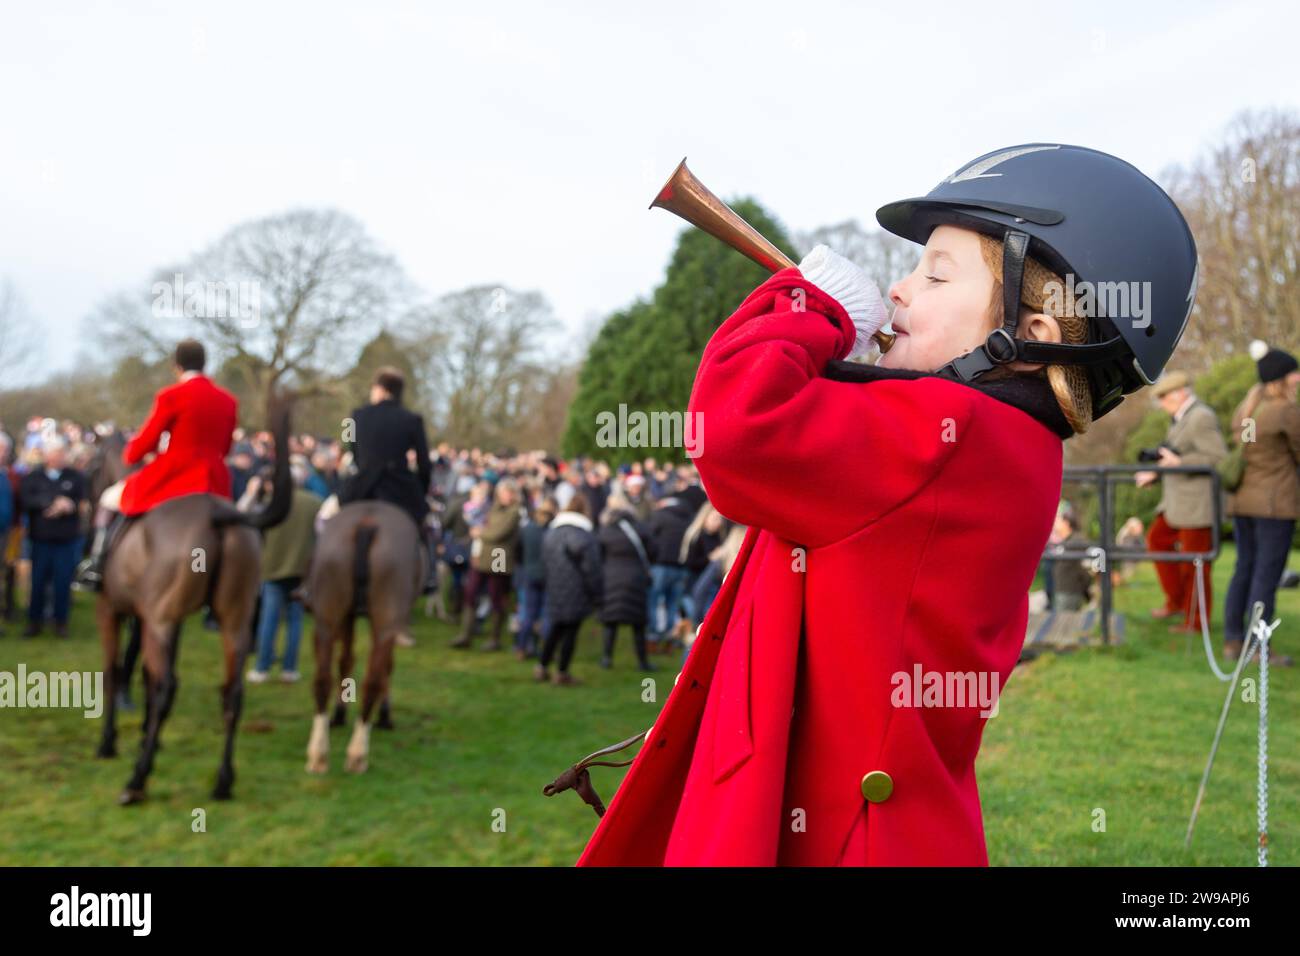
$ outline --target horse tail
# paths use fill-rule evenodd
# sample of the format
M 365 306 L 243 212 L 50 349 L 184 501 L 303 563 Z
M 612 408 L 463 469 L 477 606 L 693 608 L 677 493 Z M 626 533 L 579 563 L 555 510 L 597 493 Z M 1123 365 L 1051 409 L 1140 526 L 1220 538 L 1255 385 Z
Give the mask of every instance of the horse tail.
M 354 541 L 353 573 L 354 595 L 353 604 L 355 613 L 365 613 L 367 609 L 370 579 L 370 552 L 378 529 L 373 524 L 363 523 L 357 526 Z
M 290 400 L 286 397 L 273 397 L 268 408 L 274 441 L 275 453 L 272 480 L 272 494 L 269 503 L 261 510 L 248 513 L 246 522 L 258 531 L 264 531 L 283 522 L 289 514 L 293 495 L 293 484 L 289 464 Z
M 272 479 L 272 496 L 266 506 L 254 512 L 242 512 L 237 510 L 232 503 L 218 499 L 214 508 L 212 519 L 214 526 L 219 527 L 241 524 L 263 531 L 282 523 L 287 517 L 291 506 L 293 494 L 293 483 L 289 467 L 290 401 L 284 397 L 272 398 L 269 408 L 275 451 Z

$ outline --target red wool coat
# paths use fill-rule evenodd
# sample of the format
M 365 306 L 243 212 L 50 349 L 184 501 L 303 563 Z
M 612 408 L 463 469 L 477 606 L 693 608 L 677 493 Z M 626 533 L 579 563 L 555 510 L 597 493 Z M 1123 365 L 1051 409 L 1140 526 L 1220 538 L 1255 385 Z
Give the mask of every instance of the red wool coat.
M 714 334 L 703 355 L 688 409 L 702 426 L 697 466 L 709 498 L 724 515 L 751 527 L 669 697 L 578 865 L 988 865 L 974 766 L 985 722 L 979 701 L 940 707 L 894 706 L 899 673 L 983 674 L 1003 687 L 1023 645 L 1029 588 L 1053 522 L 1061 488 L 1062 438 L 1030 414 L 970 386 L 932 377 L 849 383 L 818 376 L 829 361 L 847 355 L 856 331 L 842 307 L 789 268 L 766 281 Z M 795 288 L 807 290 L 801 311 Z
M 121 497 L 121 511 L 129 515 L 140 514 L 171 498 L 198 493 L 211 493 L 229 498 L 231 491 L 231 478 L 225 459 L 237 420 L 237 399 L 204 376 L 197 376 L 160 390 L 147 422 L 125 448 L 122 459 L 130 466 L 157 449 L 162 432 L 169 432 L 168 449 L 128 478 Z

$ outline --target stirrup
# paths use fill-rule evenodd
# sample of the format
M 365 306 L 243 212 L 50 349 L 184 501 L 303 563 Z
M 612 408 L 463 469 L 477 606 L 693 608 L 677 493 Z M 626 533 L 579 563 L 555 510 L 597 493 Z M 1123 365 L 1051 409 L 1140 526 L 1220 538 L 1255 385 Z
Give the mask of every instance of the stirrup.
M 596 758 L 613 754 L 623 750 L 644 739 L 650 731 L 648 729 L 626 740 L 594 752 L 573 765 L 543 789 L 543 794 L 548 797 L 573 788 L 585 802 L 592 806 L 598 817 L 603 817 L 606 809 L 591 782 L 588 768 L 593 766 L 622 767 L 627 766 L 634 762 L 634 758 L 619 762 L 603 761 Z
M 74 583 L 85 589 L 97 592 L 102 590 L 104 579 L 103 571 L 92 558 L 87 558 L 77 568 L 74 577 Z

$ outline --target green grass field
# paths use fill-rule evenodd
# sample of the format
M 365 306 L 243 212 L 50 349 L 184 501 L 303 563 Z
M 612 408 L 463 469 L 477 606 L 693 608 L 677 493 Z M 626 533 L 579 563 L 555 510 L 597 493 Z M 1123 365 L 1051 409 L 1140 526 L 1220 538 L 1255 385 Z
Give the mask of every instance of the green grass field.
M 648 727 L 661 704 L 645 702 L 628 643 L 620 643 L 612 672 L 598 669 L 595 628 L 584 632 L 573 671 L 587 683 L 575 689 L 538 686 L 511 653 L 452 652 L 450 626 L 419 616 L 414 630 L 419 646 L 399 650 L 392 697 L 397 730 L 373 733 L 370 771 L 358 777 L 341 771 L 349 730 L 332 731 L 330 774 L 314 778 L 303 771 L 311 708 L 308 684 L 249 686 L 238 744 L 235 800 L 222 803 L 209 798 L 221 748 L 219 638 L 191 620 L 181 642 L 179 692 L 144 804 L 123 808 L 116 803 L 135 754 L 141 711 L 130 712 L 119 723 L 121 757 L 93 759 L 100 724 L 68 709 L 0 710 L 0 865 L 420 865 L 569 865 L 577 858 L 597 818 L 572 792 L 546 799 L 540 789 L 577 757 Z M 978 767 L 990 856 L 994 865 L 1255 865 L 1256 705 L 1235 703 L 1191 849 L 1183 850 L 1183 835 L 1225 692 L 1208 671 L 1198 637 L 1174 636 L 1146 617 L 1159 593 L 1149 564 L 1117 598 L 1129 618 L 1125 645 L 1041 658 L 1017 669 L 986 732 Z M 1271 863 L 1300 863 L 1296 673 L 1274 667 L 1270 698 Z M 99 652 L 87 597 L 78 595 L 71 639 L 18 640 L 15 626 L 0 641 L 0 670 L 87 670 L 99 667 Z M 1282 591 L 1277 649 L 1300 651 L 1300 592 Z M 1215 565 L 1215 604 L 1221 601 L 1234 562 L 1231 549 Z M 658 657 L 658 700 L 665 698 L 677 669 L 675 658 Z M 597 768 L 593 779 L 607 803 L 623 771 Z M 206 832 L 193 832 L 194 810 L 206 813 Z M 311 672 L 311 650 L 305 639 L 301 668 Z M 1098 809 L 1105 813 L 1105 833 L 1093 830 Z

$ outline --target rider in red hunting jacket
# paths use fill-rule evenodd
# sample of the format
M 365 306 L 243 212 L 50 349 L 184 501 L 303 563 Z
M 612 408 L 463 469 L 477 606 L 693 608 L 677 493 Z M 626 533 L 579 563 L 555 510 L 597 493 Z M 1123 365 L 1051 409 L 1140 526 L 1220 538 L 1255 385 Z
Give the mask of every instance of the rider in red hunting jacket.
M 148 419 L 124 450 L 123 457 L 126 465 L 133 465 L 158 448 L 160 436 L 165 432 L 170 434 L 166 449 L 126 480 L 121 499 L 121 511 L 128 515 L 140 514 L 171 498 L 198 493 L 209 493 L 229 498 L 231 493 L 231 477 L 225 458 L 229 451 L 237 418 L 237 399 L 198 371 L 188 370 L 181 373 L 177 383 L 160 391 Z
M 159 391 L 149 418 L 123 451 L 123 462 L 130 467 L 154 452 L 154 459 L 103 493 L 99 503 L 102 509 L 115 515 L 112 523 L 98 528 L 90 558 L 79 568 L 78 581 L 95 590 L 102 585 L 103 568 L 109 549 L 125 518 L 141 514 L 172 498 L 194 494 L 212 494 L 227 498 L 231 495 L 231 476 L 225 460 L 237 421 L 237 399 L 202 374 L 206 356 L 202 344 L 190 338 L 179 343 L 174 354 L 174 371 L 178 382 Z M 169 436 L 164 450 L 158 451 L 164 432 Z

